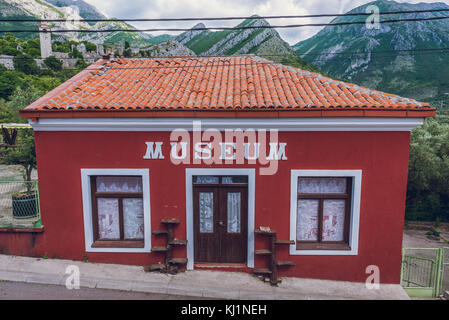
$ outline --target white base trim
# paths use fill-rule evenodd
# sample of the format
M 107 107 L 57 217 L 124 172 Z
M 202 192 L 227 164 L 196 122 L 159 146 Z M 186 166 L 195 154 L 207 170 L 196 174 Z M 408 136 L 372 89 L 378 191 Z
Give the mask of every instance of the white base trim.
M 280 131 L 410 131 L 414 128 L 423 124 L 424 118 L 391 118 L 359 117 L 347 118 L 344 117 L 340 118 L 269 118 L 265 119 L 255 118 L 238 119 L 220 118 L 41 118 L 36 122 L 29 120 L 29 122 L 36 131 L 170 131 L 176 129 L 183 129 L 193 131 L 193 121 L 201 121 L 201 126 L 203 130 L 210 129 L 222 130 L 227 129 L 243 129 L 247 128 L 260 129 L 276 129 Z
M 86 252 L 125 252 L 129 253 L 144 252 L 151 252 L 151 225 L 150 202 L 150 192 L 149 169 L 81 169 L 82 194 L 83 208 L 84 226 L 85 246 Z M 95 175 L 129 175 L 142 176 L 143 205 L 144 209 L 144 248 L 92 248 L 93 241 L 92 210 L 91 188 L 90 177 Z
M 194 234 L 193 211 L 193 175 L 248 175 L 248 237 L 247 260 L 247 266 L 250 268 L 254 268 L 254 241 L 255 207 L 255 169 L 222 169 L 210 168 L 212 169 L 199 168 L 195 169 L 191 168 L 186 168 L 186 223 L 187 245 L 187 257 L 188 261 L 187 266 L 187 270 L 193 270 L 194 262 Z
M 291 183 L 290 218 L 290 240 L 296 241 L 297 209 L 297 195 L 298 177 L 353 177 L 351 212 L 349 243 L 351 250 L 300 250 L 296 249 L 296 244 L 290 245 L 290 255 L 358 255 L 359 228 L 361 192 L 361 186 L 362 170 L 291 170 Z

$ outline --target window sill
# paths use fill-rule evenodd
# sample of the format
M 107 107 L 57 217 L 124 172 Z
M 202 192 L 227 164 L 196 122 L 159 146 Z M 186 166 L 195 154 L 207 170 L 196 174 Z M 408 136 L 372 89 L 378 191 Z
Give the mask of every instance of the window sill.
M 142 240 L 130 240 L 124 241 L 110 240 L 97 240 L 90 246 L 93 248 L 144 248 L 145 246 L 144 241 Z
M 43 226 L 39 227 L 27 227 L 9 226 L 0 226 L 0 233 L 40 233 L 44 232 L 44 228 Z
M 316 244 L 318 243 L 297 243 L 296 246 L 296 250 L 324 250 L 322 251 L 329 250 L 343 250 L 350 251 L 351 247 L 347 244 L 339 243 L 322 243 Z

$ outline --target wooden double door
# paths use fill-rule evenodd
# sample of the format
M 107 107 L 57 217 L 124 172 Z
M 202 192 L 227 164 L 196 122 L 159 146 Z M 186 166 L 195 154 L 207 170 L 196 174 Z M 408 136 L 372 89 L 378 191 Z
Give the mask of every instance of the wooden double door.
M 194 257 L 196 263 L 246 263 L 247 259 L 248 227 L 248 191 L 247 176 L 195 176 L 193 182 L 194 236 Z

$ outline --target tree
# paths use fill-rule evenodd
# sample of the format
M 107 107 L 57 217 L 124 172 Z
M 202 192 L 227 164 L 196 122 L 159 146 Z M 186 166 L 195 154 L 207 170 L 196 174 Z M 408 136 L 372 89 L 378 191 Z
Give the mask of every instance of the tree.
M 0 99 L 0 123 L 10 123 L 15 122 L 15 117 L 12 111 L 7 108 L 5 104 L 4 100 Z
M 91 43 L 87 41 L 83 41 L 84 45 L 85 43 L 86 51 L 89 52 L 96 52 L 97 50 L 97 46 L 93 43 Z
M 407 205 L 406 218 L 410 220 L 434 220 L 438 218 L 442 221 L 449 221 L 449 115 L 439 113 L 435 119 L 426 119 L 424 125 L 413 130 L 411 136 L 410 151 L 409 172 L 407 190 Z
M 54 56 L 50 56 L 45 59 L 44 62 L 47 67 L 54 71 L 61 71 L 62 69 L 63 63 L 58 59 Z
M 36 168 L 36 159 L 34 138 L 33 129 L 20 129 L 17 140 L 16 148 L 9 148 L 4 152 L 3 159 L 3 163 L 11 165 L 20 165 L 24 168 L 24 172 L 23 177 L 25 181 L 31 181 L 32 170 Z M 28 192 L 30 191 L 31 185 L 29 187 L 27 183 Z
M 40 98 L 43 94 L 45 93 L 28 84 L 23 87 L 18 87 L 10 97 L 10 101 L 6 102 L 6 107 L 13 115 L 13 122 L 19 123 L 20 122 L 26 122 L 26 119 L 20 117 L 19 110 L 25 108 L 33 102 Z
M 77 46 L 74 46 L 72 52 L 70 54 L 72 58 L 77 58 L 82 59 L 83 57 L 82 53 L 75 47 Z
M 19 77 L 17 75 L 14 71 L 2 71 L 4 72 L 0 72 L 0 98 L 2 98 L 6 100 L 8 100 L 13 93 L 17 86 L 19 85 L 20 81 Z
M 132 53 L 129 42 L 127 41 L 125 41 L 125 49 L 123 53 L 124 57 L 131 57 L 132 55 Z
M 27 74 L 39 75 L 40 71 L 40 69 L 35 61 L 30 55 L 20 53 L 14 57 L 13 60 L 15 70 L 23 72 Z

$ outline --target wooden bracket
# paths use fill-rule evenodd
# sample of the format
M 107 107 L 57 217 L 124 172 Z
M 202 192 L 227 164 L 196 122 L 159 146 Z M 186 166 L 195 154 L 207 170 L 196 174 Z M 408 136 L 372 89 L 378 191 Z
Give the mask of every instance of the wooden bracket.
M 179 224 L 179 220 L 175 219 L 167 219 L 161 219 L 161 224 L 166 225 L 166 230 L 153 230 L 152 233 L 154 235 L 166 235 L 166 246 L 158 246 L 152 247 L 152 252 L 157 252 L 165 254 L 165 263 L 153 264 L 149 266 L 144 268 L 146 272 L 147 271 L 159 271 L 165 273 L 175 274 L 181 271 L 185 271 L 185 268 L 180 268 L 180 265 L 185 265 L 187 262 L 187 258 L 176 258 L 172 256 L 172 253 L 174 246 L 185 245 L 187 244 L 187 240 L 182 240 L 174 238 L 174 228 Z
M 262 275 L 264 279 L 269 279 L 270 283 L 275 286 L 280 283 L 280 279 L 278 277 L 278 272 L 277 268 L 284 266 L 295 266 L 294 262 L 288 261 L 277 261 L 277 245 L 295 244 L 293 240 L 276 240 L 276 231 L 269 229 L 271 228 L 261 227 L 255 230 L 255 234 L 265 236 L 270 238 L 270 249 L 263 249 L 255 250 L 255 255 L 266 256 L 270 258 L 269 264 L 269 268 L 254 268 L 252 273 Z

